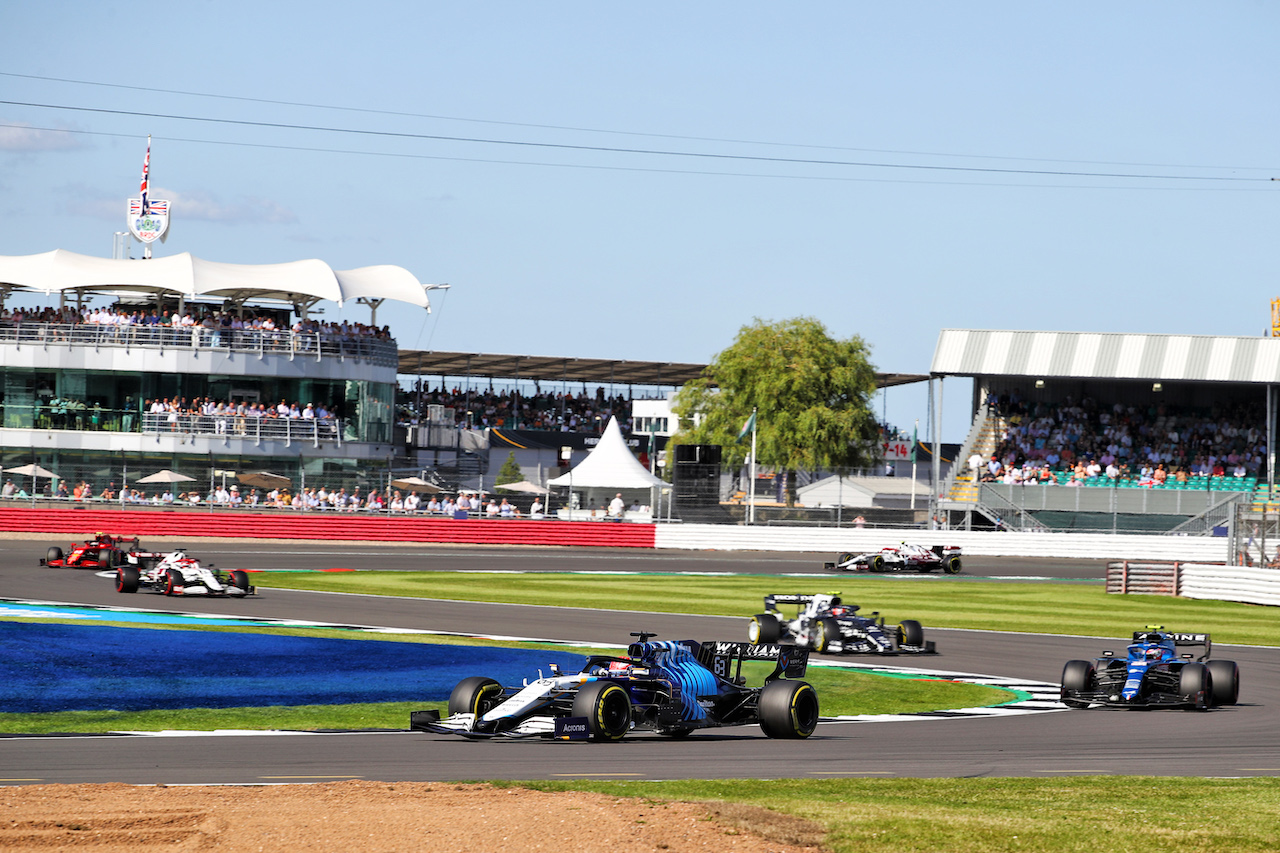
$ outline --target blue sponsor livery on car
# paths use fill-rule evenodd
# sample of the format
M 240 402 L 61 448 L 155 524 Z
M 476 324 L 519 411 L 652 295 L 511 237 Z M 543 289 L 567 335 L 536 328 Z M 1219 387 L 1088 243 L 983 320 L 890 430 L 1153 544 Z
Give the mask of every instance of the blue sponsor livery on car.
M 1093 661 L 1069 660 L 1063 670 L 1060 699 L 1071 708 L 1086 708 L 1094 706 L 1143 709 L 1169 707 L 1205 710 L 1213 707 L 1237 704 L 1239 689 L 1239 670 L 1235 661 L 1211 660 L 1211 637 L 1204 633 L 1169 632 L 1158 624 L 1134 632 L 1123 661 L 1109 650 Z M 1200 655 L 1181 650 L 1188 647 L 1200 647 Z
M 538 737 L 572 740 L 617 741 L 636 729 L 679 738 L 701 728 L 756 724 L 772 738 L 806 738 L 814 732 L 820 712 L 816 692 L 803 678 L 807 665 L 807 650 L 775 644 L 650 640 L 656 635 L 640 631 L 624 657 L 598 655 L 590 657 L 580 673 L 568 674 L 553 665 L 550 674 L 516 687 L 504 687 L 492 678 L 466 678 L 453 689 L 444 720 L 436 711 L 413 711 L 410 721 L 412 729 L 479 739 Z M 741 671 L 744 661 L 772 661 L 775 665 L 760 687 L 748 687 Z

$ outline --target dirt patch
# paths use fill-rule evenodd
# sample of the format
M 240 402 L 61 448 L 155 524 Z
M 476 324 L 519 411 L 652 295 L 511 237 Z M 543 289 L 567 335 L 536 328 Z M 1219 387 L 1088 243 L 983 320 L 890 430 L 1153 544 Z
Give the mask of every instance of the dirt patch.
M 257 787 L 183 787 L 107 785 L 48 785 L 0 788 L 0 850 L 126 852 L 155 849 L 201 851 L 344 851 L 348 853 L 482 851 L 556 851 L 560 853 L 615 853 L 619 851 L 782 853 L 816 853 L 822 840 L 819 826 L 754 807 L 723 804 L 670 803 L 575 792 L 547 792 L 480 785 L 346 781 L 322 784 Z

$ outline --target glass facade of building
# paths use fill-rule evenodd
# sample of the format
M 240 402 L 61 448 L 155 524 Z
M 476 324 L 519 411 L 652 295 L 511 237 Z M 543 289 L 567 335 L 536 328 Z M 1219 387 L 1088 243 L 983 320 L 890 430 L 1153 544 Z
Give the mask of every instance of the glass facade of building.
M 143 428 L 142 414 L 148 411 L 153 400 L 174 401 L 182 408 L 193 407 L 194 401 L 206 399 L 231 403 L 293 404 L 323 406 L 343 423 L 343 441 L 388 442 L 392 436 L 394 384 L 357 380 L 106 371 L 41 368 L 0 367 L 0 424 L 9 429 L 57 429 L 137 432 Z

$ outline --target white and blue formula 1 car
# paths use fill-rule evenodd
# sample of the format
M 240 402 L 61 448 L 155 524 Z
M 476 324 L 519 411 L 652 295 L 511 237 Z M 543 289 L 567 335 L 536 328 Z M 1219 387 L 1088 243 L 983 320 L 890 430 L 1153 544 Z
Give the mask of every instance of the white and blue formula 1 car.
M 485 677 L 464 678 L 452 691 L 444 720 L 433 710 L 412 712 L 410 721 L 412 729 L 478 739 L 536 737 L 616 743 L 633 731 L 646 730 L 672 737 L 682 737 L 702 728 L 755 724 L 770 738 L 806 738 L 815 730 L 819 715 L 818 697 L 811 685 L 801 680 L 807 668 L 808 650 L 782 645 L 726 642 L 652 641 L 653 634 L 640 632 L 623 657 L 592 655 L 580 673 L 566 674 L 553 665 L 551 674 L 512 688 Z M 743 661 L 768 661 L 776 664 L 761 687 L 747 687 L 742 672 Z
M 923 629 L 918 621 L 908 619 L 890 627 L 877 611 L 867 616 L 859 615 L 859 606 L 844 603 L 838 593 L 828 594 L 777 594 L 764 596 L 766 612 L 753 616 L 748 627 L 748 639 L 754 643 L 791 642 L 820 653 L 839 654 L 860 653 L 886 655 L 936 653 L 935 642 L 924 640 Z M 790 619 L 777 608 L 781 605 L 796 605 L 796 616 Z

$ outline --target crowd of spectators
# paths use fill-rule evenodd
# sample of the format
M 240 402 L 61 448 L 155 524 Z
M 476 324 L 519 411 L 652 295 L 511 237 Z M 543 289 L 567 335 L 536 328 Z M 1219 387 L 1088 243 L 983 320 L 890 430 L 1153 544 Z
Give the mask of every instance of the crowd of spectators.
M 1204 479 L 1232 478 L 1245 483 L 1265 469 L 1266 437 L 1261 425 L 1266 421 L 1257 405 L 1239 404 L 1206 409 L 1168 404 L 1133 405 L 1122 402 L 1101 405 L 1087 395 L 1078 402 L 1069 397 L 1060 403 L 1028 402 L 1015 392 L 988 399 L 990 408 L 1004 423 L 994 455 L 988 460 L 976 454 L 967 461 L 979 482 L 1085 485 L 1112 483 L 1135 483 L 1141 486 L 1187 485 Z
M 307 487 L 299 490 L 243 488 L 236 484 L 220 484 L 208 492 L 197 488 L 178 489 L 176 484 L 166 484 L 152 491 L 142 488 L 118 488 L 114 480 L 99 489 L 83 480 L 70 487 L 67 480 L 60 480 L 51 494 L 47 487 L 39 491 L 38 498 L 81 502 L 116 502 L 135 505 L 170 506 L 209 506 L 227 508 L 286 509 L 317 511 L 432 515 L 453 518 L 467 512 L 467 517 L 500 518 L 544 518 L 544 507 L 541 498 L 535 498 L 526 516 L 509 498 L 466 490 L 458 495 L 440 494 L 424 498 L 416 492 L 386 488 L 364 491 L 357 487 L 348 492 L 346 488 Z M 32 497 L 24 486 L 8 479 L 0 489 L 0 499 L 26 499 Z
M 465 390 L 456 386 L 449 391 L 442 386 L 432 390 L 425 390 L 421 396 L 412 395 L 404 421 L 409 424 L 424 420 L 428 414 L 426 406 L 439 406 L 453 411 L 453 423 L 457 426 L 478 429 L 491 427 L 569 432 L 603 432 L 610 418 L 616 416 L 623 430 L 629 432 L 631 425 L 631 398 L 622 394 L 606 395 L 604 387 L 598 387 L 593 395 L 584 390 L 577 394 L 536 392 L 529 396 L 516 391 Z
M 60 308 L 45 307 L 41 309 L 0 308 L 0 324 L 19 326 L 28 323 L 99 326 L 126 328 L 131 326 L 182 329 L 200 328 L 212 332 L 256 331 L 261 332 L 291 331 L 298 334 L 317 334 L 326 339 L 351 340 L 377 339 L 393 341 L 389 328 L 350 322 L 322 322 L 312 319 L 297 319 L 291 324 L 269 313 L 218 311 L 203 307 L 194 307 L 181 313 L 164 309 L 146 310 L 116 307 L 82 308 L 65 306 Z
M 241 400 L 230 401 L 196 398 L 190 401 L 180 397 L 143 401 L 143 431 L 191 431 L 217 434 L 254 432 L 250 427 L 250 422 L 287 420 L 300 421 L 316 421 L 330 425 L 336 416 L 325 404 L 317 406 L 309 402 L 304 406 L 297 400 L 291 404 L 283 399 L 277 404 L 252 403 Z

